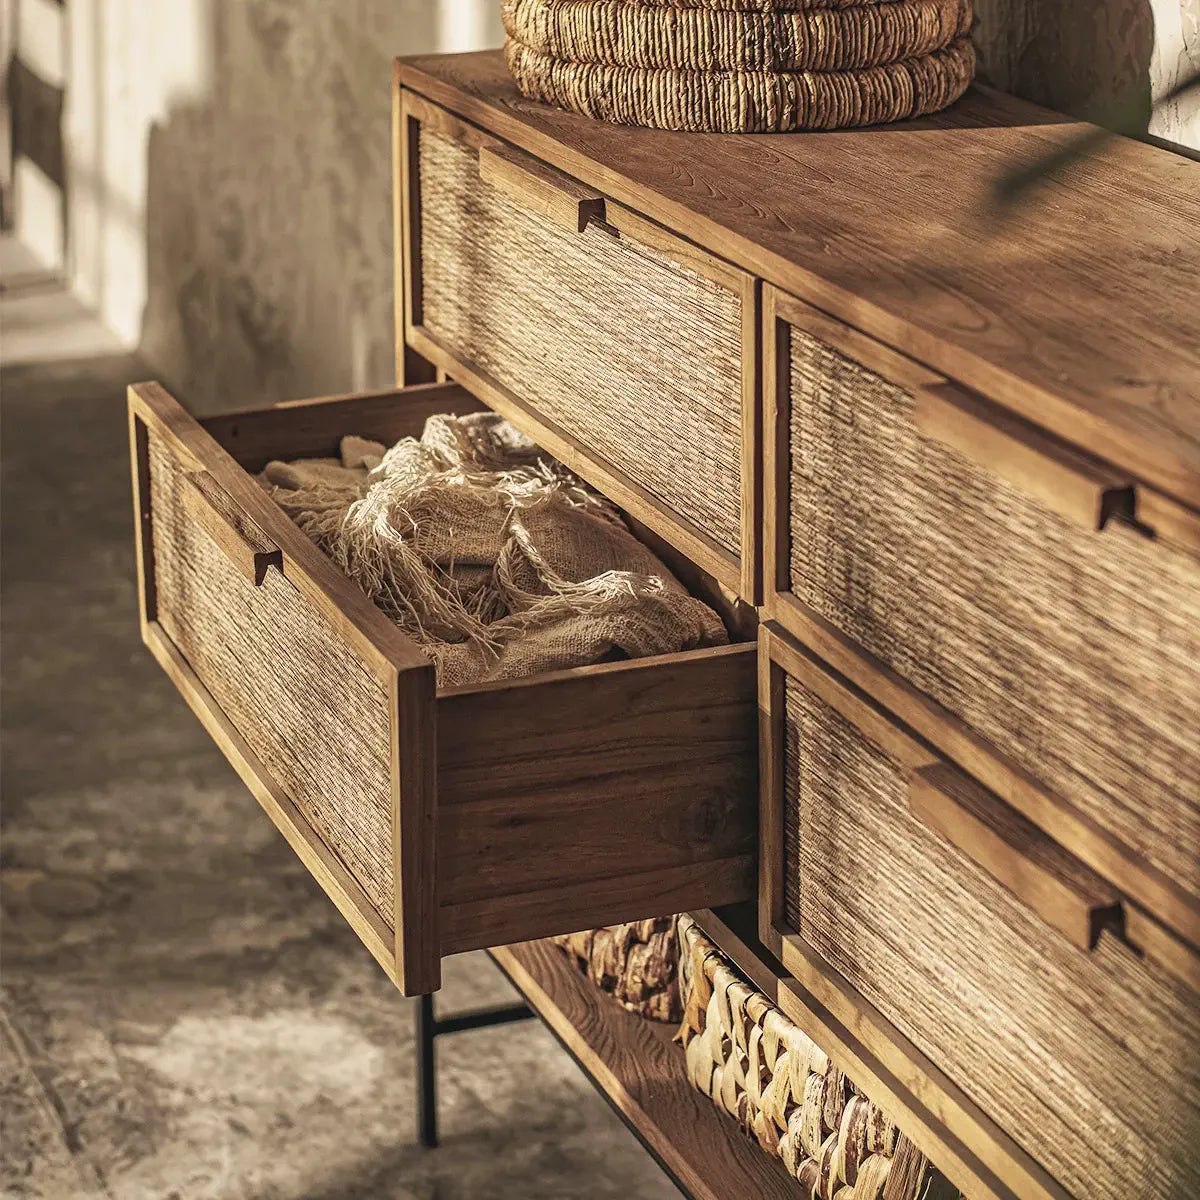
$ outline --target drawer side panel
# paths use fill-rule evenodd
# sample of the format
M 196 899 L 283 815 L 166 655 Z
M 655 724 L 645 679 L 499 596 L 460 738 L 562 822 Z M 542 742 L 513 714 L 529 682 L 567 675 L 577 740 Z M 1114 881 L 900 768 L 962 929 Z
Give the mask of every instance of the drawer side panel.
M 736 293 L 624 235 L 591 225 L 582 233 L 571 232 L 525 210 L 479 178 L 477 151 L 424 127 L 419 140 L 421 207 L 421 321 L 456 356 L 478 367 L 732 554 L 741 551 L 742 357 L 741 299 Z
M 902 765 L 804 687 L 790 678 L 785 684 L 784 769 L 785 914 L 787 922 L 1073 1194 L 1099 1200 L 1200 1194 L 1200 1163 L 1194 1154 L 1200 1127 L 1200 1020 L 1193 995 L 1166 975 L 1142 963 L 1124 943 L 1106 932 L 1089 955 L 1045 924 L 998 883 L 910 813 Z
M 1195 894 L 1200 850 L 1200 563 L 1115 522 L 1101 533 L 1083 530 L 916 430 L 912 396 L 797 327 L 790 334 L 790 587 L 798 599 L 934 700 L 1148 861 Z
M 252 586 L 184 509 L 181 494 L 183 469 L 172 454 L 152 435 L 149 444 L 152 543 L 157 594 L 157 620 L 274 780 L 353 875 L 389 928 L 393 922 L 393 879 L 389 755 L 389 709 L 386 689 L 330 626 L 276 570 L 269 570 L 261 587 Z

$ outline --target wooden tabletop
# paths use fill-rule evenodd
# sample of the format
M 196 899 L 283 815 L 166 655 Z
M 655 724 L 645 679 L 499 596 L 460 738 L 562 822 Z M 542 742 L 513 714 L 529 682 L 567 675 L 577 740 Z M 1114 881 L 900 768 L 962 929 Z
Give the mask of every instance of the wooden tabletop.
M 774 135 L 719 135 L 659 132 L 606 124 L 522 99 L 497 52 L 411 58 L 399 67 L 402 83 L 776 284 L 849 322 L 1183 501 L 1200 508 L 1200 163 L 1124 138 L 1110 138 L 1091 156 L 1060 168 L 1012 205 L 997 200 L 1000 181 L 1035 164 L 1087 127 L 1038 107 L 976 87 L 948 112 L 915 121 L 860 130 Z
M 753 1143 L 736 1122 L 687 1082 L 684 1051 L 671 1040 L 675 1028 L 630 1014 L 581 975 L 562 952 L 548 942 L 536 941 L 492 949 L 491 956 L 633 1131 L 685 1193 L 700 1200 L 800 1200 L 802 1190 L 778 1162 Z

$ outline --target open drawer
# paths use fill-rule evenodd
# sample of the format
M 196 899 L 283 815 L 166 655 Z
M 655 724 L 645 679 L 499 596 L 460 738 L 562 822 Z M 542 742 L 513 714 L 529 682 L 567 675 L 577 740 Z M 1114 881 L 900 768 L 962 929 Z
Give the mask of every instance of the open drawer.
M 435 990 L 442 955 L 749 898 L 754 892 L 757 829 L 755 647 L 747 644 L 570 670 L 503 683 L 437 690 L 432 663 L 300 531 L 252 477 L 270 459 L 334 455 L 341 435 L 351 432 L 387 443 L 419 433 L 431 413 L 477 411 L 480 403 L 453 384 L 299 402 L 196 421 L 157 383 L 130 388 L 129 407 L 143 639 L 259 801 L 384 969 L 406 995 Z

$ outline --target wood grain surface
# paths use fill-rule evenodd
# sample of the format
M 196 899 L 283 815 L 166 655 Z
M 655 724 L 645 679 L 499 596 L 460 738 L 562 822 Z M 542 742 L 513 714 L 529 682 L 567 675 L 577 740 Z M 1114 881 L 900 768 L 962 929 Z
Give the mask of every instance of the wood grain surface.
M 341 438 L 349 433 L 390 445 L 404 437 L 420 437 L 427 417 L 440 413 L 466 414 L 486 410 L 486 406 L 463 388 L 453 384 L 427 384 L 401 388 L 282 402 L 268 407 L 257 406 L 204 418 L 199 424 L 249 473 L 258 473 L 269 461 L 316 457 L 337 457 Z
M 183 505 L 193 520 L 205 530 L 252 586 L 261 586 L 271 565 L 282 571 L 282 553 L 257 525 L 238 508 L 220 486 L 205 471 L 187 475 L 182 492 Z
M 446 952 L 630 920 L 695 906 L 749 898 L 754 893 L 754 853 L 758 815 L 754 645 L 733 645 L 620 663 L 603 664 L 513 681 L 444 691 L 438 701 L 438 867 Z
M 491 950 L 492 957 L 590 1077 L 684 1189 L 697 1200 L 731 1200 L 749 1196 L 761 1200 L 798 1200 L 800 1189 L 777 1162 L 764 1153 L 743 1134 L 736 1123 L 688 1083 L 683 1051 L 671 1041 L 674 1027 L 645 1020 L 622 1009 L 574 969 L 567 956 L 547 942 L 528 942 Z
M 571 232 L 582 233 L 589 220 L 603 221 L 605 212 L 603 197 L 533 157 L 511 147 L 502 146 L 494 148 L 482 147 L 479 153 L 479 177 L 513 198 L 517 203 L 529 208 Z
M 521 99 L 498 53 L 410 58 L 399 67 L 403 84 L 693 240 L 923 361 L 989 398 L 1191 505 L 1200 506 L 1200 236 L 1200 164 L 1130 140 L 1113 138 L 1086 161 L 1058 169 L 1016 207 L 997 200 L 1000 182 L 1038 162 L 1079 130 L 1077 121 L 978 87 L 944 114 L 873 129 L 771 136 L 680 134 L 613 126 Z

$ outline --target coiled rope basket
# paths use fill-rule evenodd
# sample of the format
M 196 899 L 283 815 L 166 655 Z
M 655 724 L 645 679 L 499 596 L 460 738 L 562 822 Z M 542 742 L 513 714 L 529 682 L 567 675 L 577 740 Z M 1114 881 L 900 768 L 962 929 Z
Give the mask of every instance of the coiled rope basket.
M 507 63 L 524 96 L 615 123 L 688 131 L 755 132 L 841 128 L 900 120 L 937 111 L 959 99 L 974 76 L 975 56 L 971 42 L 972 0 L 688 0 L 686 5 L 675 0 L 503 0 Z

